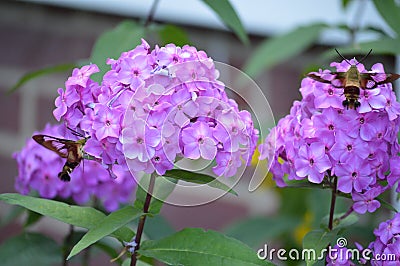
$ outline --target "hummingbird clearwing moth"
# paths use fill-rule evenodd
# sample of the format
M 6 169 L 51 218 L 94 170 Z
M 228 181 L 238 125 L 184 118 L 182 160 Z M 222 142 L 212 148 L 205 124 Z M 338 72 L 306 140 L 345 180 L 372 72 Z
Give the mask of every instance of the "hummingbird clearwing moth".
M 84 152 L 83 148 L 89 138 L 90 137 L 85 137 L 81 134 L 69 128 L 73 133 L 75 135 L 82 137 L 82 139 L 77 140 L 73 140 L 63 139 L 47 135 L 40 134 L 32 136 L 32 137 L 37 143 L 59 155 L 61 158 L 65 158 L 67 159 L 63 167 L 58 176 L 62 181 L 67 182 L 71 181 L 70 175 L 74 169 L 78 166 L 83 159 L 89 156 Z
M 360 105 L 359 99 L 361 90 L 370 90 L 375 88 L 380 85 L 392 82 L 400 78 L 400 74 L 382 73 L 370 72 L 360 73 L 357 68 L 357 65 L 361 63 L 372 51 L 372 48 L 368 54 L 361 59 L 357 64 L 351 64 L 349 60 L 342 56 L 336 48 L 335 50 L 351 67 L 345 72 L 332 72 L 330 73 L 336 77 L 332 80 L 327 80 L 323 78 L 319 75 L 315 73 L 309 73 L 307 76 L 319 82 L 328 83 L 337 88 L 343 88 L 343 92 L 346 99 L 342 103 L 345 108 L 350 109 L 357 109 Z

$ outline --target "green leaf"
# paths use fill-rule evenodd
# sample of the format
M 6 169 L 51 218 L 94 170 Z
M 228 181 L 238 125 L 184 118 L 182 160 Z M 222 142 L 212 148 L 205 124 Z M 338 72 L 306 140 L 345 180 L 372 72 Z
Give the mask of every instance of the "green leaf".
M 301 220 L 293 217 L 287 216 L 279 216 L 277 217 L 257 217 L 249 219 L 244 220 L 234 224 L 225 230 L 226 235 L 234 238 L 239 240 L 253 248 L 259 247 L 263 243 L 267 240 L 275 239 L 280 237 L 284 234 L 291 231 L 298 226 Z
M 161 176 L 155 176 L 155 182 L 151 200 L 150 205 L 148 212 L 153 215 L 155 215 L 159 213 L 162 207 L 163 203 L 170 194 L 171 194 L 175 187 L 177 182 L 176 180 L 168 178 Z M 135 208 L 140 209 L 138 210 L 143 210 L 148 188 L 149 188 L 150 175 L 144 175 L 139 182 L 136 193 L 136 200 L 134 204 Z
M 211 176 L 204 174 L 200 173 L 196 173 L 185 170 L 177 169 L 173 169 L 168 171 L 163 176 L 192 183 L 199 184 L 207 184 L 208 186 L 223 190 L 237 196 L 238 194 L 233 190 L 229 187 L 215 178 Z
M 348 8 L 346 7 L 354 0 L 342 0 L 342 8 L 344 9 Z
M 312 230 L 314 231 L 309 232 L 303 239 L 303 251 L 305 250 L 309 251 L 309 255 L 305 257 L 307 265 L 313 265 L 321 255 L 322 250 L 326 248 L 335 238 L 338 232 L 334 231 Z
M 347 228 L 356 223 L 359 221 L 359 217 L 357 214 L 353 213 L 343 219 L 339 221 L 334 221 L 334 229 L 343 229 Z M 338 214 L 339 217 L 345 214 L 343 213 L 342 215 Z
M 96 64 L 99 68 L 100 72 L 93 75 L 91 77 L 94 81 L 100 82 L 103 76 L 111 68 L 106 64 L 106 60 L 109 58 L 117 59 L 121 54 L 122 52 L 127 51 L 132 49 L 136 46 L 141 43 L 141 38 L 144 38 L 145 36 L 144 28 L 132 21 L 122 21 L 118 26 L 113 29 L 102 34 L 97 40 L 92 50 L 90 59 L 92 63 Z
M 254 52 L 246 63 L 244 69 L 247 74 L 254 78 L 260 74 L 265 70 L 300 53 L 309 47 L 313 43 L 314 43 L 319 36 L 321 32 L 326 26 L 322 24 L 311 24 L 313 25 L 298 28 L 286 34 L 269 39 L 263 42 Z
M 123 208 L 114 212 L 113 212 L 103 219 L 102 219 L 84 235 L 80 241 L 75 245 L 68 256 L 67 260 L 74 256 L 87 247 L 94 243 L 111 234 L 117 230 L 124 226 L 128 223 L 142 215 L 142 212 L 131 206 L 127 206 Z
M 19 79 L 19 80 L 7 93 L 11 93 L 15 91 L 29 81 L 38 77 L 55 73 L 66 72 L 71 72 L 76 66 L 77 68 L 77 64 L 67 63 L 68 64 L 63 64 L 51 66 L 37 70 L 33 71 L 27 73 Z
M 369 52 L 370 49 L 372 49 L 374 54 L 393 55 L 400 54 L 400 38 L 394 39 L 386 37 L 382 38 L 378 39 L 380 40 L 361 43 L 358 45 L 362 51 L 363 50 Z
M 248 37 L 243 26 L 239 17 L 233 7 L 228 0 L 217 0 L 219 1 L 211 0 L 203 0 L 203 2 L 207 5 L 219 16 L 223 23 L 235 33 L 243 43 L 248 44 L 249 42 Z
M 257 257 L 257 252 L 241 242 L 235 239 L 226 236 L 214 231 L 207 231 L 197 228 L 187 228 L 183 230 L 163 239 L 155 241 L 153 240 L 144 241 L 137 253 L 145 256 L 154 258 L 168 264 L 175 265 L 185 265 L 198 266 L 209 265 L 232 266 L 255 265 L 274 265 L 269 262 L 261 260 Z
M 61 262 L 62 254 L 61 249 L 55 241 L 37 233 L 24 233 L 20 235 L 6 240 L 0 247 L 0 256 L 1 260 L 0 264 L 3 266 L 28 265 L 62 265 L 62 260 Z
M 384 37 L 376 41 L 372 41 L 368 42 L 360 43 L 355 47 L 351 46 L 345 47 L 340 47 L 339 51 L 343 55 L 349 55 L 354 56 L 355 54 L 359 54 L 364 55 L 368 53 L 371 48 L 372 50 L 372 54 L 393 55 L 400 54 L 400 39 L 395 39 Z M 330 61 L 337 58 L 337 53 L 333 50 L 329 50 L 321 55 L 321 60 L 326 61 Z
M 397 5 L 395 0 L 373 0 L 374 4 L 381 16 L 386 22 L 397 34 L 398 35 L 400 35 L 400 9 L 399 5 Z
M 287 187 L 284 188 L 301 188 L 320 189 L 324 189 L 326 188 L 324 184 L 325 183 L 322 183 L 318 184 L 309 182 L 307 179 L 301 180 L 293 180 L 285 179 L 285 183 L 287 183 Z
M 35 212 L 31 211 L 28 210 L 28 216 L 25 222 L 24 226 L 25 228 L 30 226 L 34 224 L 39 221 L 42 217 L 43 216 Z
M 105 217 L 103 213 L 93 208 L 87 207 L 74 206 L 66 204 L 61 202 L 45 199 L 22 195 L 15 193 L 0 194 L 0 200 L 4 201 L 9 204 L 18 205 L 43 215 L 51 217 L 69 224 L 86 228 L 89 228 L 94 225 L 93 220 L 98 221 Z
M 382 198 L 380 197 L 377 198 L 377 199 L 381 204 L 382 206 L 391 211 L 396 213 L 399 212 L 394 206 Z
M 335 230 L 344 229 L 349 227 L 354 224 L 358 222 L 359 218 L 355 213 L 352 213 L 343 219 L 341 220 L 342 219 L 338 219 L 343 216 L 346 213 L 339 213 L 334 215 L 333 225 L 333 229 Z M 329 214 L 322 219 L 321 225 L 321 229 L 322 228 L 327 230 L 328 228 L 329 218 Z
M 152 219 L 148 219 L 146 220 L 145 229 L 145 235 L 150 239 L 156 240 L 167 236 L 173 234 L 177 230 L 174 230 L 170 224 L 163 216 L 159 215 L 152 217 Z
M 308 210 L 312 215 L 313 218 L 311 224 L 311 228 L 328 228 L 327 208 L 330 206 L 332 194 L 331 196 L 331 190 L 328 191 L 320 190 L 314 190 L 310 191 L 311 193 L 307 196 L 307 200 L 305 204 L 307 206 Z M 339 213 L 333 218 L 338 218 L 348 210 L 349 206 L 349 202 L 346 198 L 340 197 L 336 197 L 335 210 Z M 321 206 L 326 206 L 326 208 L 321 208 Z M 337 220 L 336 225 L 340 224 Z M 321 226 L 321 223 L 324 223 L 324 226 Z
M 283 188 L 278 191 L 280 192 L 281 204 L 279 212 L 282 215 L 287 216 L 298 217 L 298 219 L 302 219 L 308 210 L 309 206 L 307 204 L 307 200 L 310 194 L 313 190 L 305 189 L 301 189 Z
M 172 43 L 178 46 L 183 46 L 190 43 L 187 33 L 181 28 L 177 26 L 169 24 L 165 25 L 162 25 L 164 26 L 158 28 L 158 34 L 161 40 L 160 46 L 161 45 L 165 45 L 171 43 Z
M 9 204 L 18 205 L 45 216 L 47 216 L 72 225 L 89 229 L 95 227 L 100 221 L 106 217 L 105 214 L 91 207 L 84 207 L 65 204 L 65 203 L 52 200 L 44 199 L 21 195 L 16 193 L 6 193 L 4 194 L 0 194 L 0 200 L 1 200 Z M 126 226 L 113 233 L 113 236 L 122 241 L 129 241 L 134 236 L 134 232 Z
M 387 34 L 383 29 L 370 25 L 371 26 L 367 26 L 361 29 L 364 32 L 373 32 L 383 36 L 387 36 Z

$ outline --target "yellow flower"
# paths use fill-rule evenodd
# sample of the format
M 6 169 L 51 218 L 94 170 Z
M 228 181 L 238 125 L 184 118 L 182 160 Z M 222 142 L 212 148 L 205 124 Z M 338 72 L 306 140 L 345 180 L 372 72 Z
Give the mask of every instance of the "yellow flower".
M 260 187 L 261 188 L 268 188 L 275 187 L 275 183 L 272 179 L 273 175 L 271 174 L 273 173 L 267 172 L 267 167 L 268 163 L 263 161 L 263 162 L 259 163 L 261 164 L 257 167 L 265 168 L 266 175 Z M 254 153 L 251 161 L 251 165 L 254 167 L 256 167 L 259 162 L 259 158 L 260 154 L 258 149 L 256 149 Z
M 303 217 L 303 221 L 296 229 L 295 227 L 294 233 L 295 241 L 300 245 L 302 245 L 302 241 L 305 235 L 310 231 L 311 231 L 311 224 L 313 220 L 313 213 L 308 210 L 304 215 Z

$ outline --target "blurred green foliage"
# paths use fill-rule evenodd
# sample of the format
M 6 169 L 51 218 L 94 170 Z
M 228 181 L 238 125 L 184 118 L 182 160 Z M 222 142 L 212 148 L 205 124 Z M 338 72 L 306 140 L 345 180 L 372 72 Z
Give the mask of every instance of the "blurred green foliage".
M 290 32 L 275 37 L 269 38 L 262 42 L 248 60 L 244 69 L 248 74 L 254 78 L 277 64 L 289 59 L 305 51 L 314 45 L 325 29 L 333 30 L 342 30 L 344 35 L 355 36 L 353 35 L 372 31 L 378 34 L 375 40 L 363 42 L 355 42 L 355 38 L 351 38 L 351 42 L 338 48 L 343 55 L 348 55 L 365 54 L 371 49 L 373 49 L 373 54 L 390 55 L 394 56 L 400 54 L 400 7 L 395 0 L 374 0 L 373 2 L 377 10 L 382 18 L 393 31 L 393 33 L 370 25 L 360 28 L 356 24 L 352 25 L 339 24 L 337 25 L 329 25 L 317 23 L 306 26 L 301 26 L 290 31 Z M 314 61 L 326 63 L 325 64 L 337 56 L 336 52 L 331 47 L 327 47 L 326 51 L 318 58 Z M 349 4 L 360 5 L 366 5 L 365 1 L 346 0 L 342 0 L 342 5 L 343 9 L 349 8 Z

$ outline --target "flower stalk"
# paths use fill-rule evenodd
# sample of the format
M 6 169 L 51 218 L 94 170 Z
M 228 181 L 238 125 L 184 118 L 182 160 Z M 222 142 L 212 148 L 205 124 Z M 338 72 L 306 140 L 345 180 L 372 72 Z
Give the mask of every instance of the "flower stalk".
M 67 259 L 68 255 L 71 250 L 71 243 L 74 232 L 74 226 L 72 225 L 69 226 L 69 231 L 67 236 L 65 237 L 63 249 L 63 266 L 67 266 L 68 265 L 68 261 Z
M 153 4 L 144 24 L 144 27 L 147 27 L 154 19 L 154 15 L 159 2 L 159 0 L 154 0 Z
M 334 212 L 336 200 L 337 192 L 337 177 L 335 174 L 333 177 L 333 183 L 332 192 L 331 203 L 330 208 L 329 221 L 328 227 L 330 231 L 333 230 Z
M 143 213 L 144 213 L 140 218 L 136 235 L 134 242 L 136 243 L 136 245 L 132 254 L 131 259 L 131 266 L 135 266 L 137 261 L 137 250 L 139 250 L 140 246 L 141 239 L 143 232 L 146 219 L 149 209 L 152 197 L 152 195 L 154 187 L 156 175 L 153 173 L 152 175 L 151 173 L 149 185 L 146 197 L 143 208 Z

